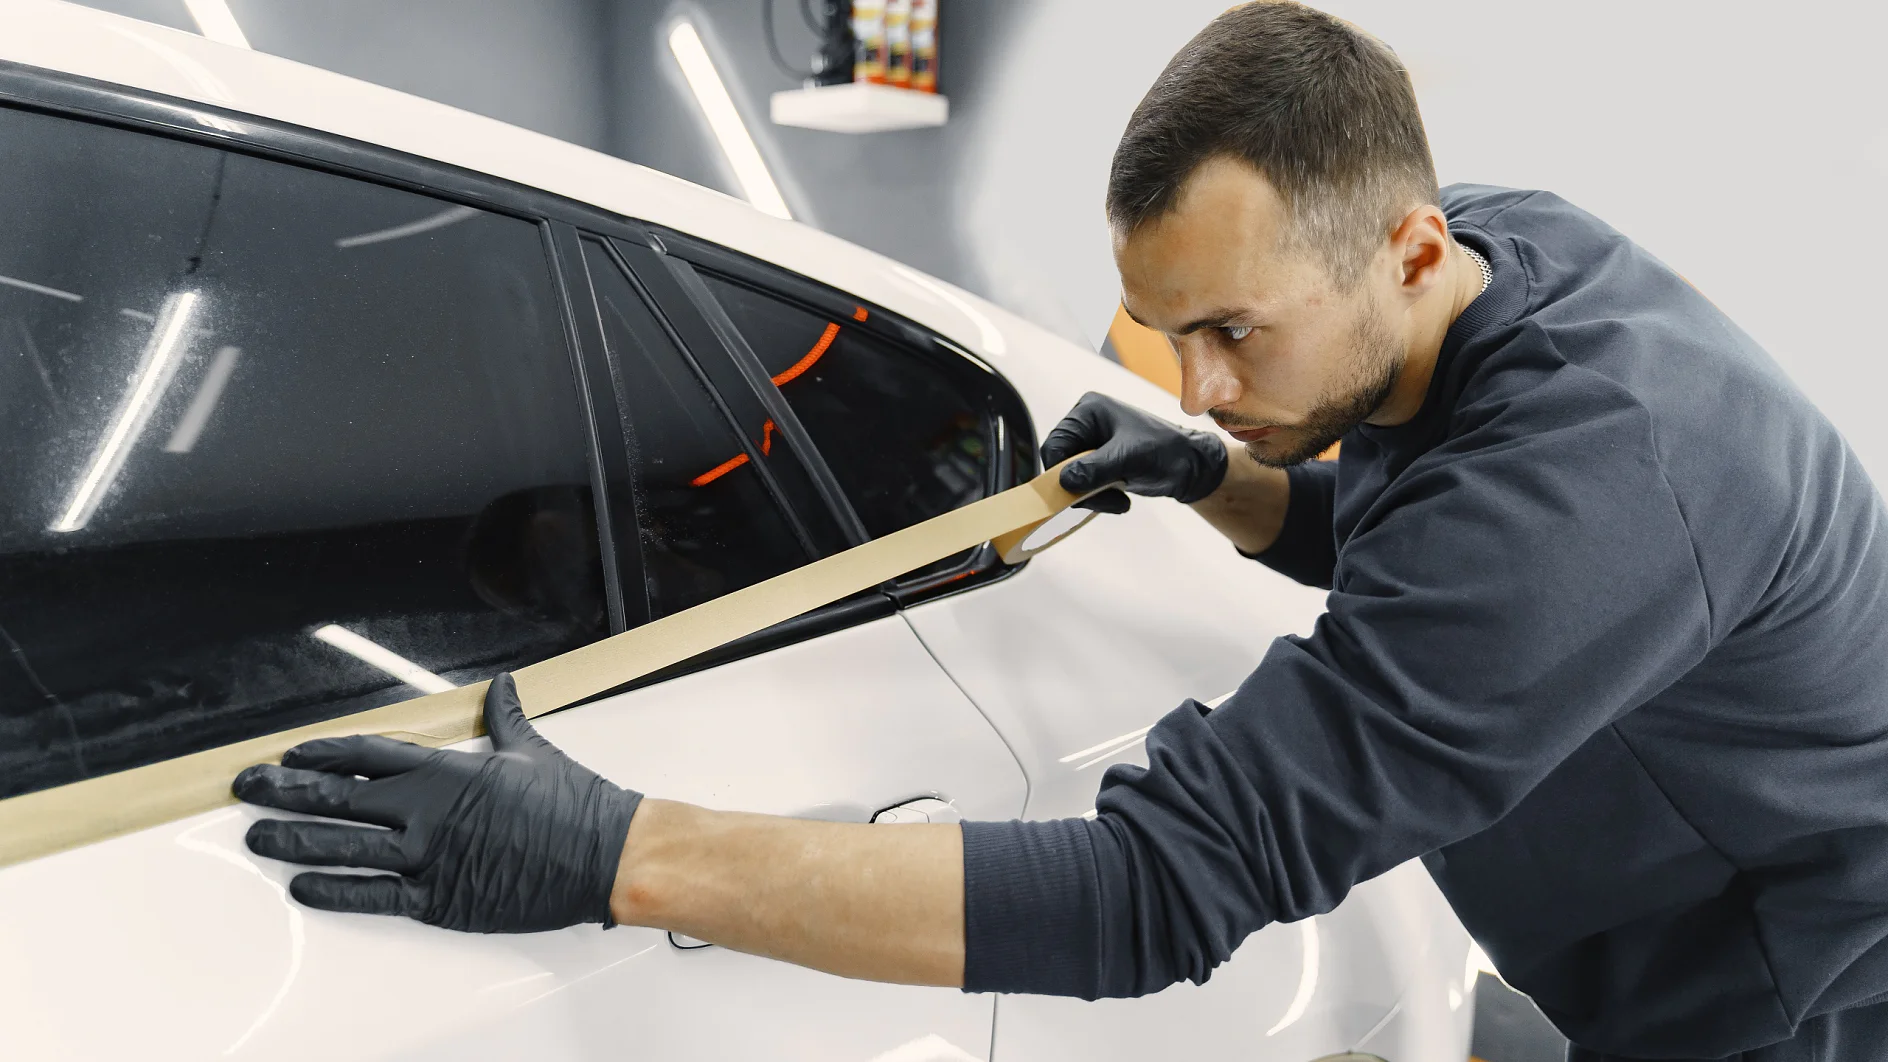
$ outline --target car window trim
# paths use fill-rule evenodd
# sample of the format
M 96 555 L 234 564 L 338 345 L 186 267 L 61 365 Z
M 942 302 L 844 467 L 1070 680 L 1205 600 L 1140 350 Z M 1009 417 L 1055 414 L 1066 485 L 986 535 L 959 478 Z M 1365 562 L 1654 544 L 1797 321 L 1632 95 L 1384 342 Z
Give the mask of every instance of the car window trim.
M 1005 376 L 987 361 L 954 340 L 892 311 L 809 277 L 691 235 L 655 225 L 647 225 L 647 239 L 653 248 L 768 296 L 815 313 L 848 317 L 860 306 L 870 311 L 864 322 L 849 318 L 847 326 L 868 332 L 911 348 L 922 354 L 927 351 L 951 363 L 965 362 L 978 373 L 1003 435 L 1033 440 L 1035 436 L 1026 403 Z M 994 493 L 1013 486 L 1042 470 L 1032 445 L 1026 474 L 1017 477 L 1008 466 L 1001 467 L 989 488 Z
M 595 242 L 634 289 L 683 362 L 709 395 L 716 410 L 738 441 L 764 488 L 780 510 L 808 559 L 815 559 L 822 555 L 803 519 L 775 478 L 757 444 L 743 431 L 727 401 L 681 335 L 648 282 L 629 262 L 615 241 L 593 232 L 584 232 L 582 242 Z M 600 318 L 600 303 L 596 308 Z
M 1017 480 L 1009 459 L 1010 433 L 1034 439 L 1028 422 L 1015 426 L 1006 405 L 1026 419 L 1027 406 L 1006 379 L 988 363 L 948 339 L 888 311 L 813 280 L 688 235 L 650 227 L 650 244 L 676 272 L 686 269 L 693 283 L 684 286 L 705 316 L 720 320 L 734 343 L 717 334 L 756 391 L 791 417 L 789 405 L 720 301 L 698 274 L 703 268 L 731 282 L 810 313 L 839 318 L 885 342 L 911 349 L 918 358 L 966 364 L 982 381 L 982 393 L 976 396 L 990 417 L 992 456 L 985 486 L 986 496 L 1014 486 Z M 987 544 L 950 569 L 887 584 L 883 589 L 901 608 L 1006 578 L 1013 570 Z M 819 449 L 807 444 L 847 512 L 854 512 Z M 863 323 L 850 316 L 857 306 L 869 310 Z M 1031 473 L 1039 470 L 1039 462 L 1032 460 Z M 939 363 L 938 372 L 951 371 Z
M 547 220 L 543 229 L 577 371 L 582 398 L 591 418 L 592 473 L 606 583 L 610 589 L 611 629 L 613 634 L 647 622 L 652 614 L 647 598 L 640 542 L 640 520 L 634 505 L 633 475 L 620 405 L 589 278 L 582 259 L 577 228 L 565 223 Z M 572 277 L 582 277 L 582 291 L 590 296 L 588 315 L 580 311 L 585 304 Z M 605 425 L 613 442 L 605 446 Z M 594 379 L 606 380 L 606 386 L 595 386 Z M 639 589 L 633 596 L 627 592 L 630 585 Z
M 823 502 L 838 519 L 853 546 L 872 539 L 817 447 L 733 320 L 690 263 L 671 255 L 663 255 L 661 260 L 710 327 L 725 354 L 736 367 L 796 454 L 801 455 Z
M 728 643 L 713 650 L 561 709 L 587 704 L 675 678 L 730 663 L 867 622 L 895 615 L 900 607 L 896 598 L 882 588 L 851 596 Z M 724 421 L 733 427 L 753 465 L 765 469 L 744 433 L 738 431 L 723 397 L 707 377 L 653 295 L 641 282 L 614 239 L 574 226 L 569 229 L 577 269 L 584 278 L 583 297 L 589 299 L 590 317 L 597 322 L 596 348 L 607 359 L 601 335 L 600 306 L 581 246 L 586 240 L 603 246 L 612 267 L 622 270 L 656 324 L 699 382 L 707 389 Z M 812 554 L 795 509 L 773 484 L 769 493 Z M 641 536 L 638 530 L 633 551 L 638 575 L 643 571 Z M 641 596 L 644 623 L 655 616 L 645 591 Z M 624 460 L 628 462 L 627 436 L 622 437 Z

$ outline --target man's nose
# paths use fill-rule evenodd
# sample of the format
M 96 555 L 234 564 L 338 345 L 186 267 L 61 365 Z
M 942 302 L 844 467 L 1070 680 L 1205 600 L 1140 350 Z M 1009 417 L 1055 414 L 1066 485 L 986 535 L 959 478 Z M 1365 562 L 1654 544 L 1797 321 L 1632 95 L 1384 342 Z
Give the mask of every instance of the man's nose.
M 1208 344 L 1191 337 L 1175 343 L 1181 370 L 1181 408 L 1188 416 L 1199 416 L 1214 408 L 1235 403 L 1240 396 L 1241 388 L 1229 362 L 1215 353 Z

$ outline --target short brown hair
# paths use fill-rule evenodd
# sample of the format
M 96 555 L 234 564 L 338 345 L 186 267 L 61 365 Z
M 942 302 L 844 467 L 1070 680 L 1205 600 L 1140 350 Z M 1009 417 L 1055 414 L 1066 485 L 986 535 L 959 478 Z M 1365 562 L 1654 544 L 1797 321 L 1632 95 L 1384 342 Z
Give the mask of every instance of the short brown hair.
M 1287 238 L 1299 249 L 1321 257 L 1340 287 L 1353 287 L 1393 224 L 1414 206 L 1439 201 L 1433 162 L 1408 72 L 1388 47 L 1348 23 L 1296 2 L 1254 2 L 1233 8 L 1214 20 L 1175 55 L 1135 110 L 1114 155 L 1107 194 L 1107 213 L 1116 230 L 1129 232 L 1171 210 L 1184 183 L 1205 160 L 1223 156 L 1242 159 L 1263 174 L 1287 203 L 1292 216 Z

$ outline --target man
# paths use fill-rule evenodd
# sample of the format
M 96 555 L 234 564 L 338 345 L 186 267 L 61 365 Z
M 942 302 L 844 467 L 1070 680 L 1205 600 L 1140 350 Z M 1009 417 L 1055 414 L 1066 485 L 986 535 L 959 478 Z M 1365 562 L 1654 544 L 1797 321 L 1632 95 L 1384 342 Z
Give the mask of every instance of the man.
M 1574 1058 L 1878 1059 L 1888 1047 L 1888 579 L 1888 527 L 1880 500 L 1843 441 L 1758 348 L 1676 274 L 1597 220 L 1549 194 L 1460 185 L 1439 193 L 1409 78 L 1389 50 L 1346 24 L 1299 5 L 1252 4 L 1222 15 L 1175 58 L 1133 116 L 1115 157 L 1107 203 L 1128 311 L 1175 340 L 1187 413 L 1209 413 L 1240 446 L 1090 395 L 1048 437 L 1045 461 L 1093 448 L 1062 477 L 1072 491 L 1108 484 L 1188 503 L 1246 555 L 1332 594 L 1313 635 L 1276 640 L 1246 684 L 1215 712 L 1188 701 L 1148 735 L 1148 767 L 1109 770 L 1094 819 L 878 829 L 707 811 L 622 791 L 566 759 L 530 730 L 504 677 L 487 698 L 495 755 L 436 752 L 372 738 L 314 742 L 236 780 L 245 800 L 397 828 L 258 821 L 249 844 L 268 857 L 395 871 L 383 878 L 300 875 L 292 892 L 315 907 L 409 915 L 464 930 L 521 931 L 592 921 L 646 924 L 851 976 L 1002 991 L 1120 997 L 1205 977 L 1255 928 L 1331 910 L 1353 885 L 1419 855 L 1492 959 L 1578 1044 Z M 1337 464 L 1308 460 L 1342 437 Z

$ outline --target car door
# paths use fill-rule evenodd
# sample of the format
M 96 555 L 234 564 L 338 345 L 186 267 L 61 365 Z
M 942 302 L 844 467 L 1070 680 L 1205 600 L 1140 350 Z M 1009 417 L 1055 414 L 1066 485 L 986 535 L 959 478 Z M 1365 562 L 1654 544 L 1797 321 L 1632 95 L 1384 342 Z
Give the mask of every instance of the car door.
M 752 491 L 731 473 L 716 504 L 638 504 L 677 487 L 656 458 L 671 424 L 637 405 L 598 432 L 591 412 L 650 387 L 650 377 L 591 378 L 595 306 L 541 221 L 152 130 L 0 106 L 0 407 L 10 458 L 0 469 L 9 504 L 0 519 L 0 788 L 10 797 L 488 677 L 801 562 L 819 546 L 772 488 Z M 0 1056 L 147 1057 L 575 1058 L 635 1052 L 662 1058 L 983 1058 L 990 1042 L 991 1003 L 955 992 L 851 983 L 629 927 L 494 938 L 447 933 L 410 922 L 308 912 L 285 897 L 291 867 L 250 856 L 240 840 L 255 810 L 236 806 L 0 869 Z M 867 602 L 820 638 L 789 630 L 747 655 L 544 718 L 546 735 L 620 783 L 717 806 L 860 820 L 916 798 L 948 798 L 969 815 L 1020 811 L 1022 776 L 1006 747 L 889 609 Z M 669 376 L 705 447 L 720 408 L 697 377 Z
M 1127 517 L 1106 518 L 1019 569 L 1002 568 L 978 550 L 913 574 L 895 594 L 927 649 L 1004 734 L 1030 774 L 1029 817 L 1073 816 L 1089 812 L 1106 766 L 1139 760 L 1146 727 L 1186 697 L 1227 693 L 1254 665 L 1270 637 L 1307 627 L 1321 609 L 1321 596 L 1238 558 L 1209 527 L 1177 506 L 1141 501 Z M 660 241 L 688 263 L 698 297 L 736 334 L 813 441 L 869 533 L 881 534 L 972 499 L 986 474 L 1012 483 L 1035 473 L 1034 432 L 1020 397 L 989 366 L 924 330 L 823 286 L 686 237 L 665 233 Z M 1422 867 L 1412 863 L 1361 887 L 1337 912 L 1259 932 L 1203 986 L 1182 985 L 1142 1000 L 1099 1002 L 1020 996 L 999 999 L 997 1056 L 1090 1059 L 1175 1054 L 1300 1059 L 1346 1050 L 1365 1041 L 1394 1014 L 1441 926 L 1454 923 Z M 1142 386 L 1099 361 L 1070 391 L 1123 385 L 1133 399 Z
M 922 603 L 905 614 L 927 648 L 992 721 L 1018 755 L 1030 779 L 1029 819 L 1090 814 L 1103 772 L 1116 763 L 1145 764 L 1144 734 L 1155 721 L 1189 697 L 1209 702 L 1234 689 L 1256 665 L 1273 637 L 1309 629 L 1322 608 L 1322 593 L 1290 582 L 1237 555 L 1205 522 L 1171 501 L 1137 500 L 1128 515 L 1101 517 L 1009 579 L 984 591 Z M 1045 1060 L 1171 1055 L 1298 1060 L 1353 1050 L 1395 1019 L 1415 977 L 1440 967 L 1459 980 L 1466 940 L 1425 870 L 1413 861 L 1356 888 L 1338 909 L 1294 924 L 1273 924 L 1250 936 L 1204 985 L 1179 984 L 1148 997 L 1092 1003 L 1032 995 L 999 1000 L 999 1056 Z M 1107 390 L 1171 418 L 1171 400 L 1111 367 L 1099 366 L 1083 389 Z M 1452 1012 L 1461 1011 L 1467 992 L 1452 979 Z M 1454 957 L 1438 965 L 1430 949 L 1454 948 Z

